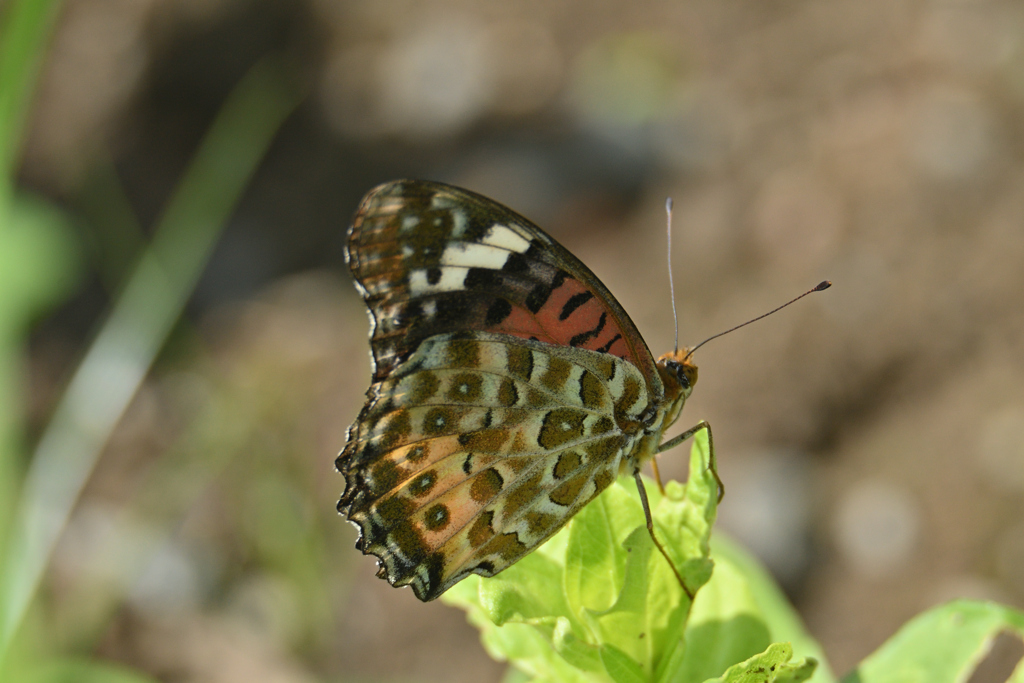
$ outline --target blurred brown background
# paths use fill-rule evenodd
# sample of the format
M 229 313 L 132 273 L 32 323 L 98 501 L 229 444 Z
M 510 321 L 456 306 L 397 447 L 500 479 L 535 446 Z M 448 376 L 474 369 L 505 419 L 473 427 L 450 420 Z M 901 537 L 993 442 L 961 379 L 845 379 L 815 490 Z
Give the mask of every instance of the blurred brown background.
M 43 590 L 56 641 L 132 664 L 170 681 L 498 681 L 505 668 L 487 658 L 460 611 L 418 601 L 374 578 L 374 561 L 352 549 L 356 534 L 333 510 L 343 484 L 332 465 L 369 380 L 366 317 L 343 262 L 344 229 L 361 195 L 381 181 L 414 176 L 456 183 L 496 198 L 536 221 L 593 268 L 629 311 L 656 355 L 671 348 L 673 334 L 665 259 L 663 199 L 675 198 L 674 269 L 683 343 L 692 343 L 771 308 L 827 277 L 834 288 L 698 352 L 701 379 L 679 428 L 706 417 L 713 424 L 726 492 L 721 525 L 757 552 L 778 577 L 841 674 L 873 650 L 913 614 L 952 597 L 990 598 L 1024 607 L 1024 7 L 1013 0 L 942 1 L 876 0 L 707 0 L 645 3 L 556 0 L 486 3 L 457 0 L 73 0 L 66 4 L 44 69 L 21 173 L 22 185 L 56 200 L 74 217 L 88 271 L 72 301 L 37 325 L 31 344 L 32 419 L 37 435 L 110 300 L 109 274 L 127 262 L 130 240 L 111 227 L 138 221 L 145 236 L 225 95 L 252 64 L 269 53 L 284 53 L 308 96 L 278 137 L 216 249 L 186 315 L 115 434 L 64 536 Z M 684 476 L 681 451 L 662 458 L 663 473 Z

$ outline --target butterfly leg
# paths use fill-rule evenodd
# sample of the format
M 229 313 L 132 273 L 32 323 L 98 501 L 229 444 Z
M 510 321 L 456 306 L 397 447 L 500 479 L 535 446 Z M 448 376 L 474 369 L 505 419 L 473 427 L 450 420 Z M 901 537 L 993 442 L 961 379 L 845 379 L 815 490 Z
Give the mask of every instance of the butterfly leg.
M 695 434 L 702 429 L 707 430 L 709 450 L 709 467 L 716 481 L 718 489 L 718 503 L 724 498 L 724 485 L 717 471 L 716 458 L 712 431 L 709 423 L 702 419 L 698 424 L 659 446 L 657 453 L 664 452 L 678 445 Z
M 660 493 L 663 497 L 665 495 L 665 491 L 663 483 L 661 478 L 656 456 L 652 457 L 650 461 L 653 475 L 658 487 Z
M 652 540 L 657 548 L 668 563 L 676 577 L 680 585 L 692 603 L 695 594 L 690 590 L 656 535 L 654 528 L 654 523 L 646 491 L 638 468 L 633 473 L 637 486 L 645 516 L 647 529 Z

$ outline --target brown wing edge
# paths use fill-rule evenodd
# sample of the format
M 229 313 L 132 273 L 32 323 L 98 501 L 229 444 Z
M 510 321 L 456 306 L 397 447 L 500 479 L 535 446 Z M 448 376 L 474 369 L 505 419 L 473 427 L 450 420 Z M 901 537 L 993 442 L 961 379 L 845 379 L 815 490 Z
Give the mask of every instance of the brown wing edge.
M 423 602 L 429 602 L 440 596 L 449 586 L 442 585 L 443 557 L 433 554 L 418 561 L 404 559 L 381 543 L 375 543 L 373 539 L 387 539 L 387 531 L 376 527 L 371 517 L 360 512 L 361 508 L 369 506 L 373 502 L 365 497 L 367 487 L 361 483 L 359 469 L 348 466 L 360 442 L 352 437 L 353 433 L 358 433 L 359 418 L 349 429 L 347 443 L 335 461 L 336 470 L 344 476 L 346 483 L 345 489 L 337 505 L 337 509 L 360 533 L 354 547 L 365 555 L 372 555 L 377 559 L 378 567 L 377 576 L 388 581 L 393 586 L 399 587 L 409 585 L 418 599 Z M 370 410 L 378 398 L 372 388 L 368 393 L 369 399 L 360 412 L 360 417 Z M 426 581 L 421 575 L 419 568 L 426 569 Z M 364 448 L 370 444 L 363 444 Z

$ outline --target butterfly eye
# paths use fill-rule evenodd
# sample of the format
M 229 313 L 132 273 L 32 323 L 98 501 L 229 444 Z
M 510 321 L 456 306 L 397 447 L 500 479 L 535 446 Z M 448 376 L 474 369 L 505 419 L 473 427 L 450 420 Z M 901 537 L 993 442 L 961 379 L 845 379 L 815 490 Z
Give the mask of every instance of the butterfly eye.
M 683 364 L 673 361 L 669 361 L 668 366 L 675 374 L 682 388 L 686 389 L 690 388 L 690 380 L 686 373 L 685 373 Z

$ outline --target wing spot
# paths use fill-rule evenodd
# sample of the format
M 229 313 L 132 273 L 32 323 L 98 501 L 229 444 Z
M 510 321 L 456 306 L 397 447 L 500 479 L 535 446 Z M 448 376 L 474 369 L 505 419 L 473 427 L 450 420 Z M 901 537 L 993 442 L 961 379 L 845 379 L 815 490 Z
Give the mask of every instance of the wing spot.
M 514 518 L 521 509 L 529 506 L 540 498 L 542 494 L 542 484 L 545 474 L 544 470 L 539 469 L 533 474 L 529 475 L 527 479 L 510 490 L 504 497 L 503 517 L 507 519 Z
M 470 339 L 454 339 L 449 341 L 447 351 L 448 361 L 453 367 L 462 368 L 477 368 L 480 364 L 479 358 L 480 352 L 479 343 Z
M 536 511 L 532 511 L 526 514 L 526 519 L 529 533 L 536 538 L 543 538 L 551 529 L 557 525 L 559 517 L 551 514 Z
M 564 271 L 558 270 L 555 274 L 550 283 L 540 283 L 534 286 L 530 293 L 527 297 L 525 302 L 527 307 L 532 313 L 537 314 L 547 302 L 553 291 L 561 287 L 569 275 Z
M 582 460 L 578 452 L 573 451 L 562 453 L 557 462 L 553 474 L 556 479 L 563 479 L 581 466 Z
M 490 428 L 471 432 L 464 433 L 459 435 L 458 440 L 459 444 L 471 450 L 487 453 L 499 453 L 509 437 L 507 430 L 500 428 Z
M 561 506 L 568 507 L 574 502 L 583 488 L 589 480 L 589 477 L 585 474 L 573 478 L 561 484 L 553 490 L 548 498 L 554 503 Z
M 478 502 L 486 502 L 490 500 L 499 493 L 504 485 L 504 479 L 495 468 L 489 468 L 477 476 L 472 483 L 470 490 L 470 495 L 472 499 Z
M 621 334 L 616 333 L 611 340 L 601 347 L 596 350 L 603 353 L 608 353 L 610 349 L 616 342 L 622 338 Z M 614 364 L 613 366 L 613 373 L 614 371 Z
M 509 373 L 515 377 L 525 382 L 530 382 L 533 374 L 534 366 L 533 352 L 527 347 L 520 345 L 511 345 L 506 347 L 506 363 Z
M 428 451 L 424 445 L 417 445 L 409 450 L 406 455 L 407 460 L 412 463 L 417 463 L 426 458 Z
M 511 378 L 506 377 L 502 379 L 498 392 L 498 400 L 501 405 L 506 407 L 510 407 L 516 404 L 519 399 L 519 393 L 515 383 Z
M 409 411 L 403 409 L 391 413 L 384 426 L 380 440 L 380 447 L 384 450 L 389 450 L 399 444 L 411 434 L 411 424 Z
M 595 485 L 596 487 L 595 496 L 606 488 L 614 481 L 614 477 L 612 473 L 606 469 L 599 472 L 594 476 Z
M 489 328 L 499 324 L 509 317 L 513 309 L 512 305 L 506 300 L 502 298 L 496 298 L 489 308 L 486 314 L 485 323 Z
M 564 321 L 570 317 L 577 309 L 588 301 L 594 297 L 593 293 L 587 291 L 578 293 L 570 297 L 564 305 L 559 315 L 559 320 Z
M 412 385 L 410 393 L 410 404 L 421 404 L 432 398 L 437 392 L 440 386 L 440 382 L 435 373 L 428 371 L 420 371 L 413 376 L 410 381 Z
M 424 523 L 427 529 L 431 531 L 439 531 L 444 529 L 448 524 L 450 520 L 450 514 L 448 509 L 444 504 L 438 503 L 428 509 L 424 516 Z
M 549 411 L 545 416 L 537 440 L 539 445 L 548 450 L 554 450 L 568 443 L 582 438 L 585 432 L 584 425 L 585 413 L 571 408 L 560 408 Z
M 591 430 L 593 434 L 602 434 L 614 430 L 614 423 L 608 416 L 602 416 L 594 423 Z
M 601 409 L 602 404 L 602 399 L 604 392 L 603 385 L 596 375 L 588 370 L 584 370 L 579 380 L 579 395 L 582 405 L 586 408 L 593 410 Z
M 430 470 L 421 474 L 414 479 L 409 486 L 409 491 L 413 496 L 420 497 L 429 493 L 437 482 L 437 474 L 434 470 Z
M 565 383 L 569 378 L 572 371 L 572 364 L 564 359 L 551 356 L 548 361 L 548 367 L 544 373 L 540 378 L 540 382 L 545 388 L 556 392 L 561 390 Z
M 615 404 L 616 417 L 618 418 L 624 413 L 628 413 L 640 396 L 641 387 L 639 381 L 634 377 L 626 375 L 621 394 Z
M 501 270 L 506 273 L 517 274 L 527 273 L 529 269 L 528 261 L 521 253 L 510 253 L 506 259 Z
M 607 312 L 602 312 L 600 316 L 598 324 L 591 330 L 573 336 L 570 340 L 569 345 L 573 347 L 577 347 L 582 345 L 594 338 L 596 338 L 604 328 L 607 321 Z
M 397 496 L 392 496 L 374 506 L 374 511 L 383 526 L 390 527 L 398 524 L 409 517 L 414 512 L 416 505 L 413 501 Z
M 504 561 L 510 564 L 518 559 L 528 551 L 527 546 L 520 541 L 517 534 L 513 532 L 511 533 L 505 533 L 492 539 L 484 548 L 482 552 L 489 554 L 496 554 Z
M 395 547 L 402 557 L 407 558 L 410 563 L 419 563 L 428 555 L 428 548 L 421 535 L 411 523 L 407 521 L 393 528 L 387 535 L 389 545 Z M 400 571 L 396 572 L 397 577 L 408 575 L 408 570 L 403 567 L 399 566 Z M 382 567 L 386 573 L 386 567 Z
M 452 401 L 466 403 L 477 401 L 483 395 L 483 378 L 478 374 L 467 372 L 456 374 L 452 379 L 450 387 L 446 395 L 447 399 Z
M 496 572 L 495 565 L 489 561 L 482 561 L 475 566 L 471 571 L 471 573 L 475 573 L 487 577 L 492 577 Z
M 473 267 L 468 270 L 463 284 L 466 289 L 489 288 L 496 288 L 501 287 L 502 281 L 496 270 L 477 267 Z
M 484 544 L 494 536 L 494 531 L 492 525 L 494 515 L 494 511 L 486 511 L 479 515 L 479 516 L 469 529 L 468 538 L 471 547 L 476 548 Z
M 437 406 L 429 410 L 426 414 L 423 420 L 423 432 L 428 435 L 439 435 L 445 433 L 456 420 L 456 415 L 451 409 L 445 406 Z

